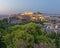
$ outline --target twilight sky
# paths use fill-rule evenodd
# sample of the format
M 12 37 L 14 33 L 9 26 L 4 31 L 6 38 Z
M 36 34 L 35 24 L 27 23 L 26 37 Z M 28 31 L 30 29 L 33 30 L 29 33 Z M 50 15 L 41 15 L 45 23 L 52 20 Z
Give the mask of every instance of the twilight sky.
M 60 12 L 60 0 L 0 0 L 0 14 L 11 14 L 18 13 L 26 11 L 30 11 L 34 12 L 38 11 L 44 13 L 55 13 L 59 14 Z

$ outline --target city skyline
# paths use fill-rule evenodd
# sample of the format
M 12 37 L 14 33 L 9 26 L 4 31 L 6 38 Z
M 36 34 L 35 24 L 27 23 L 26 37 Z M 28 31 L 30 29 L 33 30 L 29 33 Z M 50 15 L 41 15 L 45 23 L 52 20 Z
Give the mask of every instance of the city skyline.
M 55 13 L 59 14 L 60 12 L 60 8 L 59 3 L 60 5 L 60 0 L 0 0 L 0 14 L 11 14 L 18 13 L 26 11 L 36 12 L 37 11 L 44 13 Z

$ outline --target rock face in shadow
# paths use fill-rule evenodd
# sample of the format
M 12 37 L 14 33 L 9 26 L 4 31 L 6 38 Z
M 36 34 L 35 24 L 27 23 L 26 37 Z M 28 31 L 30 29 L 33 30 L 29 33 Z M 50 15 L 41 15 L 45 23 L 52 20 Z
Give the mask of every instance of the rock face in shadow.
M 0 40 L 0 48 L 7 48 L 6 44 Z

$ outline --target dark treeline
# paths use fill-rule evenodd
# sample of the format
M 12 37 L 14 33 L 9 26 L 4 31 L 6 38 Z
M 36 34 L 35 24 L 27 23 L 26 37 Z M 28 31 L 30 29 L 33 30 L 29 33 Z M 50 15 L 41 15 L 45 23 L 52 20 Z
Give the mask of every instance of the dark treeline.
M 18 24 L 20 25 L 16 24 L 14 25 L 8 24 L 8 19 L 2 19 L 4 20 L 0 20 L 0 48 L 60 48 L 60 34 L 57 34 L 53 32 L 49 32 L 45 33 L 47 32 L 43 32 L 41 31 L 42 25 L 41 24 L 37 24 L 32 22 L 25 24 Z

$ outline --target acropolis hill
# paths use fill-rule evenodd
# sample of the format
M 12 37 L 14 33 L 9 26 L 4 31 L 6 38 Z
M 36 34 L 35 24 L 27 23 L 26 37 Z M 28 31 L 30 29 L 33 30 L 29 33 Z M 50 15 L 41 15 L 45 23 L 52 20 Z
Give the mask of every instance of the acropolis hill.
M 10 17 L 8 17 L 8 22 L 11 23 L 15 23 L 13 24 L 20 23 L 25 23 L 30 21 L 37 22 L 46 22 L 47 20 L 42 14 L 38 12 L 36 13 L 28 12 L 24 12 L 24 13 L 16 15 L 14 14 L 15 15 L 10 15 Z

